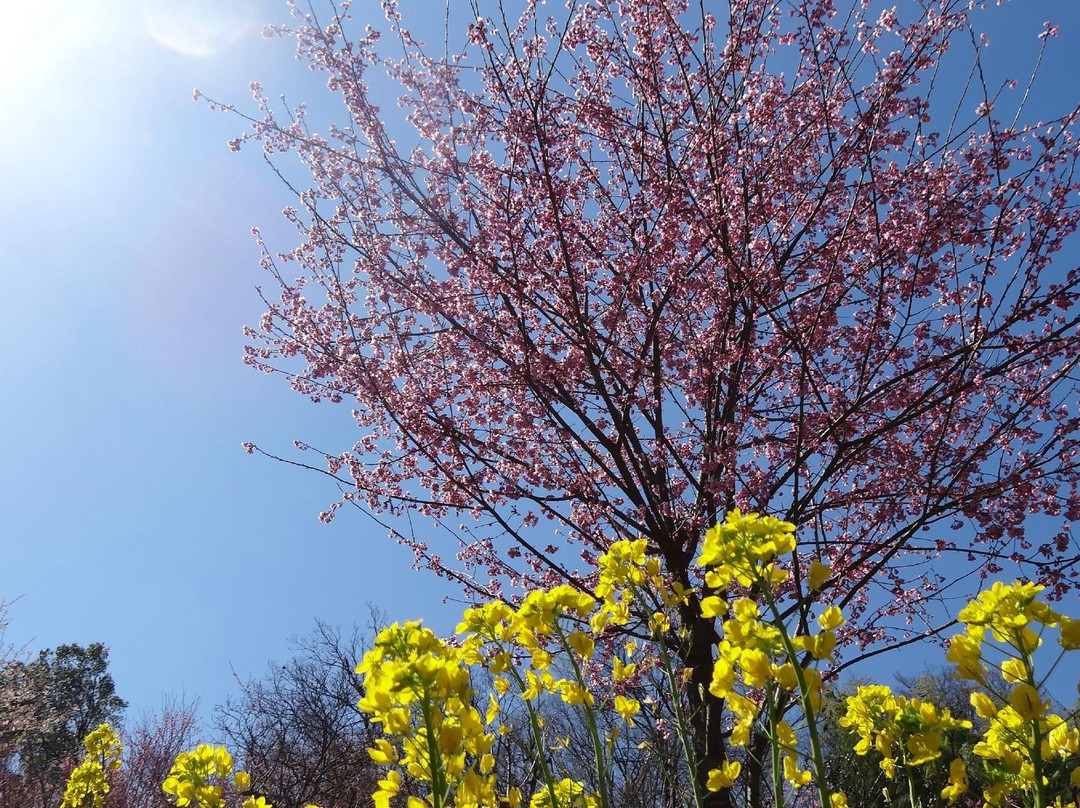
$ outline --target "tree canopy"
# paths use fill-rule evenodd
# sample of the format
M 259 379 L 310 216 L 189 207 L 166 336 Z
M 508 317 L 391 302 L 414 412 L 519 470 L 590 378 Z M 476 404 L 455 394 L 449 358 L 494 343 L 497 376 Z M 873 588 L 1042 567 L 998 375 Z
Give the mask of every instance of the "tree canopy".
M 128 704 L 116 694 L 114 679 L 108 671 L 108 649 L 100 642 L 86 646 L 68 644 L 40 651 L 32 660 L 15 659 L 0 668 L 0 715 L 14 716 L 16 725 L 4 744 L 3 770 L 0 774 L 0 805 L 37 806 L 47 808 L 58 805 L 63 788 L 64 767 L 77 761 L 81 755 L 83 739 L 102 722 L 117 722 Z
M 319 134 L 298 107 L 283 122 L 257 86 L 263 117 L 233 145 L 261 139 L 268 156 L 291 152 L 310 168 L 311 182 L 287 213 L 303 238 L 298 248 L 263 260 L 281 289 L 252 337 L 247 359 L 259 368 L 287 373 L 295 388 L 317 400 L 352 401 L 360 435 L 353 446 L 324 458 L 346 490 L 342 499 L 381 514 L 417 510 L 458 533 L 456 563 L 413 535 L 406 538 L 431 565 L 467 573 L 478 587 L 574 575 L 583 562 L 617 534 L 645 535 L 676 577 L 686 568 L 704 528 L 730 507 L 775 513 L 798 525 L 804 545 L 838 563 L 853 594 L 881 580 L 906 612 L 942 583 L 924 561 L 955 549 L 981 564 L 1008 558 L 1064 591 L 1076 580 L 1067 523 L 1078 518 L 1076 377 L 1079 272 L 1052 262 L 1076 227 L 1074 107 L 1057 120 L 1023 125 L 1022 90 L 968 82 L 958 105 L 938 108 L 938 71 L 983 60 L 981 45 L 957 52 L 979 22 L 964 2 L 923 0 L 895 13 L 823 3 L 735 3 L 727 20 L 672 2 L 575 2 L 563 18 L 530 3 L 518 22 L 497 10 L 469 25 L 467 44 L 449 58 L 430 57 L 389 3 L 389 28 L 402 56 L 383 54 L 378 30 L 347 36 L 348 17 L 305 15 L 296 30 L 299 51 L 342 101 L 344 121 Z M 370 95 L 368 75 L 377 69 L 395 79 L 416 146 L 400 146 Z M 1062 532 L 1032 540 L 1024 524 L 1036 512 L 1058 518 Z
M 828 585 L 863 644 L 901 638 L 914 620 L 934 629 L 935 603 L 959 578 L 937 565 L 949 556 L 981 576 L 1014 564 L 1061 596 L 1075 588 L 1080 570 L 1071 524 L 1080 517 L 1077 365 L 1080 361 L 1080 273 L 1063 252 L 1079 221 L 1075 98 L 1053 120 L 1025 121 L 1025 84 L 989 84 L 979 12 L 965 0 L 917 0 L 895 9 L 873 2 L 739 0 L 717 9 L 676 0 L 579 0 L 556 12 L 542 4 L 473 5 L 475 20 L 431 49 L 412 36 L 394 1 L 385 3 L 389 45 L 376 26 L 353 29 L 347 8 L 298 12 L 295 28 L 279 28 L 341 103 L 339 122 L 316 128 L 303 105 L 282 111 L 254 84 L 258 112 L 233 148 L 255 141 L 296 194 L 287 215 L 300 244 L 279 254 L 263 243 L 263 261 L 274 287 L 246 355 L 252 366 L 287 376 L 294 389 L 316 401 L 349 403 L 359 431 L 352 445 L 317 450 L 343 493 L 323 518 L 348 503 L 386 520 L 423 563 L 490 597 L 564 580 L 586 588 L 595 558 L 618 536 L 643 536 L 673 581 L 689 587 L 703 531 L 733 508 L 772 514 L 797 525 L 803 564 L 820 557 L 834 569 Z M 691 597 L 681 616 L 706 767 L 723 756 L 719 705 L 707 706 L 715 628 Z M 416 512 L 452 535 L 449 544 L 402 531 L 392 517 Z M 375 89 L 383 73 L 397 86 L 402 122 L 382 110 Z M 298 158 L 308 173 L 298 184 L 279 154 Z M 1032 48 L 1047 47 L 1057 30 L 1048 26 Z

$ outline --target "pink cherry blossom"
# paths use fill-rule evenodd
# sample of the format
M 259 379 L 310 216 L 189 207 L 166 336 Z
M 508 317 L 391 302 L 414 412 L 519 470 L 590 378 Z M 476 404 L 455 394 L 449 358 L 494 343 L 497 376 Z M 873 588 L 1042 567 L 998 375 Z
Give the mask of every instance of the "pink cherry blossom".
M 569 13 L 530 1 L 518 20 L 489 7 L 457 35 L 460 51 L 425 50 L 391 0 L 385 0 L 389 43 L 343 18 L 300 16 L 288 35 L 342 103 L 342 122 L 316 130 L 303 107 L 282 112 L 253 84 L 258 114 L 234 148 L 258 141 L 269 160 L 299 159 L 310 173 L 285 216 L 298 230 L 298 246 L 279 255 L 259 241 L 275 289 L 246 353 L 249 365 L 286 376 L 296 391 L 318 402 L 348 403 L 358 430 L 352 445 L 319 451 L 345 494 L 323 517 L 350 503 L 384 520 L 416 513 L 423 535 L 398 535 L 424 564 L 483 594 L 589 577 L 593 558 L 615 538 L 642 535 L 675 581 L 695 582 L 693 561 L 703 530 L 732 506 L 774 514 L 798 524 L 803 557 L 822 557 L 839 573 L 834 594 L 852 616 L 850 640 L 866 644 L 922 632 L 963 571 L 977 577 L 1012 563 L 1062 597 L 1077 586 L 1080 467 L 1080 273 L 1065 253 L 1079 221 L 1075 105 L 1042 123 L 1013 121 L 1024 91 L 971 85 L 959 107 L 937 72 L 968 75 L 979 52 L 979 13 L 954 0 L 907 3 L 740 0 L 715 19 L 677 0 L 580 0 Z M 690 605 L 688 665 L 708 688 L 711 633 Z M 399 110 L 381 110 L 368 82 L 382 72 L 399 86 Z

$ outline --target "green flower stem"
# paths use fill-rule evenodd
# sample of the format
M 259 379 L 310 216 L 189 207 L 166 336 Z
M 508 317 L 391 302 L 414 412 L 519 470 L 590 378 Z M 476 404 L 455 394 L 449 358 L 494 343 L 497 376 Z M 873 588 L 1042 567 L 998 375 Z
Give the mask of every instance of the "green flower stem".
M 653 636 L 659 650 L 661 661 L 668 683 L 676 725 L 676 730 L 683 748 L 685 761 L 688 769 L 689 780 L 693 786 L 695 808 L 703 808 L 704 802 L 704 795 L 702 791 L 702 784 L 698 781 L 697 766 L 697 760 L 681 704 L 681 695 L 666 644 L 661 632 L 657 630 Z M 635 598 L 638 593 L 634 590 Z
M 825 769 L 815 713 L 810 701 L 809 691 L 802 667 L 799 663 L 793 643 L 780 614 L 777 604 L 770 594 L 767 584 L 761 581 L 761 590 L 769 608 L 774 617 L 774 625 L 780 633 L 788 659 L 792 664 L 800 692 L 800 699 L 807 722 L 807 727 L 811 745 L 812 758 L 815 770 L 815 779 L 821 806 L 825 808 L 831 804 L 825 781 Z
M 529 717 L 529 721 L 537 751 L 538 759 L 545 784 L 547 788 L 552 808 L 558 808 L 559 803 L 556 794 L 554 780 L 549 768 L 548 762 L 538 715 L 529 700 L 523 698 Z M 517 684 L 520 693 L 527 689 L 526 683 L 511 660 L 508 669 Z M 501 650 L 505 651 L 502 645 L 493 639 Z
M 607 787 L 607 776 L 603 746 L 600 739 L 594 711 L 586 700 L 582 704 L 594 749 L 595 768 L 598 780 L 598 785 L 601 808 L 611 808 Z M 556 621 L 557 636 L 560 644 L 571 663 L 575 679 L 580 686 L 588 692 L 584 677 L 574 651 L 570 645 L 561 625 Z
M 447 784 L 445 780 L 440 752 L 432 725 L 431 706 L 430 700 L 426 686 L 425 686 L 421 701 L 422 711 L 426 730 L 432 789 L 432 799 L 434 808 L 441 808 L 447 800 Z
M 777 808 L 783 808 L 783 785 L 781 755 L 780 745 L 776 730 L 778 718 L 773 689 L 768 687 L 766 693 L 767 704 L 769 716 L 769 724 L 768 728 L 771 751 L 772 775 L 774 791 L 774 801 Z
M 915 789 L 914 775 L 911 767 L 905 765 L 905 770 L 907 781 L 910 808 L 920 808 L 920 803 L 917 799 Z
M 1032 731 L 1032 753 L 1034 796 L 1033 808 L 1045 808 L 1045 789 L 1043 781 L 1043 763 L 1041 751 L 1042 734 L 1039 729 L 1039 722 L 1037 719 L 1030 722 Z
M 1033 770 L 1034 799 L 1033 808 L 1044 808 L 1046 800 L 1043 772 L 1044 766 L 1041 745 L 1043 739 L 1039 719 L 1030 720 L 1032 741 L 1031 754 Z M 1034 663 L 1030 652 L 1023 650 L 1024 647 L 1021 632 L 1017 631 L 1014 645 L 1020 652 L 1026 675 L 1026 683 L 1038 692 L 1039 688 L 1036 682 Z

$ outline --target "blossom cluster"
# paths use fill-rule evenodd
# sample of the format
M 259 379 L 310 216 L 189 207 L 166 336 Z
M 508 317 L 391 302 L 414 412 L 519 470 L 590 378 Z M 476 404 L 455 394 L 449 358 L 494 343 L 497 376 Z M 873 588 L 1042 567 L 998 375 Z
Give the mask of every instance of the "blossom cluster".
M 775 594 L 789 578 L 777 560 L 794 550 L 794 526 L 776 519 L 736 511 L 707 534 L 698 563 L 705 568 L 702 593 L 664 578 L 658 558 L 648 555 L 645 540 L 616 541 L 598 561 L 597 582 L 590 593 L 568 585 L 530 592 L 516 608 L 499 601 L 468 609 L 457 629 L 459 642 L 448 645 L 418 623 L 396 624 L 382 632 L 361 667 L 367 694 L 360 705 L 387 734 L 371 751 L 372 758 L 390 768 L 375 798 L 383 806 L 401 790 L 402 773 L 430 786 L 429 804 L 475 805 L 497 793 L 490 750 L 505 700 L 516 696 L 528 712 L 538 749 L 543 749 L 542 718 L 534 707 L 545 694 L 581 710 L 597 751 L 596 795 L 545 770 L 545 782 L 531 798 L 532 806 L 566 804 L 560 793 L 579 793 L 581 801 L 607 804 L 604 752 L 611 739 L 598 737 L 596 710 L 612 711 L 631 726 L 643 707 L 623 685 L 647 669 L 667 672 L 678 733 L 690 734 L 682 711 L 684 671 L 676 671 L 666 648 L 679 638 L 678 612 L 695 598 L 703 618 L 723 618 L 709 693 L 724 701 L 737 719 L 730 738 L 733 746 L 747 745 L 755 725 L 764 729 L 781 750 L 776 773 L 791 787 L 802 787 L 814 779 L 791 723 L 780 717 L 785 708 L 798 701 L 809 719 L 820 706 L 821 676 L 814 666 L 831 658 L 843 617 L 835 605 L 820 610 L 814 633 L 789 632 L 777 608 Z M 481 721 L 470 682 L 469 667 L 484 662 L 492 678 L 485 717 Z M 727 759 L 709 771 L 706 789 L 731 789 L 741 773 L 740 761 Z M 815 561 L 807 575 L 816 590 L 828 579 L 829 567 Z M 766 612 L 750 597 L 726 598 L 733 587 L 764 593 Z M 620 644 L 613 639 L 635 633 L 648 639 Z M 684 737 L 688 770 L 692 771 L 693 744 Z M 511 789 L 502 798 L 514 806 L 522 797 Z M 597 680 L 614 684 L 600 694 L 593 685 Z M 834 804 L 843 805 L 843 795 L 829 795 Z
M 796 733 L 791 723 L 782 717 L 782 706 L 793 701 L 801 704 L 811 735 L 811 769 L 822 770 L 820 750 L 816 735 L 815 716 L 820 709 L 822 677 L 814 665 L 824 660 L 831 660 L 836 643 L 835 630 L 845 622 L 840 609 L 832 604 L 821 609 L 815 623 L 820 630 L 814 634 L 790 632 L 777 605 L 780 590 L 789 583 L 790 573 L 778 565 L 778 559 L 795 551 L 795 525 L 772 517 L 741 513 L 735 508 L 724 521 L 707 532 L 697 564 L 706 567 L 702 616 L 724 618 L 709 692 L 724 700 L 736 718 L 729 742 L 734 746 L 747 746 L 756 723 L 768 735 L 774 750 L 774 788 L 780 790 L 780 773 L 790 788 L 797 789 L 814 781 L 813 771 L 803 767 Z M 709 789 L 732 786 L 740 768 L 731 762 L 709 774 Z M 830 575 L 830 567 L 814 559 L 807 574 L 811 593 L 821 588 Z M 766 608 L 747 595 L 730 601 L 720 594 L 729 591 L 734 584 L 746 592 L 756 592 Z M 819 781 L 819 799 L 838 805 L 847 804 L 843 794 L 828 795 Z
M 373 722 L 381 725 L 385 735 L 369 753 L 375 762 L 390 767 L 374 796 L 376 808 L 385 808 L 402 789 L 402 770 L 414 779 L 430 784 L 435 808 L 451 801 L 461 808 L 494 804 L 494 759 L 490 753 L 494 736 L 486 732 L 482 718 L 474 706 L 469 667 L 480 662 L 476 641 L 454 648 L 417 622 L 393 625 L 381 632 L 357 672 L 365 674 L 365 695 L 359 704 L 360 709 L 371 714 Z
M 903 766 L 914 767 L 939 759 L 942 755 L 944 743 L 950 730 L 972 728 L 971 721 L 954 718 L 949 711 L 918 699 L 894 694 L 886 685 L 861 686 L 855 695 L 847 699 L 847 712 L 840 720 L 840 726 L 852 728 L 859 740 L 854 749 L 857 754 L 864 755 L 874 748 L 881 756 L 881 768 L 890 779 L 896 776 L 898 760 Z M 961 758 L 957 757 L 951 761 L 949 783 L 942 795 L 950 803 L 966 791 L 967 783 L 966 769 Z
M 250 777 L 246 772 L 238 771 L 233 774 L 233 758 L 225 747 L 200 744 L 194 750 L 181 752 L 177 757 L 168 776 L 162 786 L 164 791 L 178 808 L 225 808 L 226 802 L 224 795 L 228 778 L 232 775 L 236 789 L 242 793 L 250 788 Z M 250 796 L 243 803 L 243 808 L 272 808 L 263 797 Z
M 241 808 L 274 808 L 265 796 L 253 794 L 251 777 L 248 772 L 234 769 L 232 756 L 226 747 L 200 744 L 195 749 L 179 753 L 162 787 L 169 800 L 179 808 L 226 808 L 230 794 L 235 793 L 242 796 Z M 319 808 L 308 803 L 304 808 Z
M 402 789 L 403 773 L 429 787 L 427 802 L 436 807 L 451 803 L 457 806 L 490 805 L 497 799 L 491 750 L 496 733 L 509 731 L 501 720 L 507 698 L 516 698 L 525 711 L 537 748 L 544 748 L 544 720 L 537 706 L 549 696 L 581 710 L 599 748 L 603 744 L 597 731 L 596 710 L 611 710 L 631 726 L 642 705 L 622 687 L 651 662 L 635 640 L 599 654 L 598 641 L 635 620 L 641 592 L 672 591 L 663 584 L 657 559 L 645 557 L 645 541 L 619 541 L 599 561 L 598 583 L 592 592 L 565 585 L 531 592 L 515 607 L 496 601 L 466 610 L 458 627 L 459 642 L 447 644 L 418 623 L 395 624 L 382 631 L 357 671 L 365 675 L 365 696 L 358 705 L 382 726 L 385 735 L 370 752 L 372 758 L 389 769 L 374 798 L 381 807 Z M 579 806 L 586 808 L 605 802 L 603 765 L 598 758 L 600 794 L 593 794 L 579 781 L 558 777 L 542 758 L 543 783 L 529 799 L 531 808 Z M 484 716 L 476 709 L 469 668 L 482 663 L 492 678 Z M 671 627 L 662 607 L 644 615 L 644 624 L 661 634 Z M 614 688 L 600 697 L 592 684 L 601 665 Z M 524 800 L 517 788 L 509 788 L 497 797 L 514 807 Z M 668 606 L 680 596 L 668 595 Z
M 83 744 L 86 750 L 83 760 L 72 772 L 68 779 L 61 804 L 62 808 L 87 808 L 90 804 L 96 808 L 103 808 L 106 796 L 110 789 L 106 774 L 110 770 L 121 769 L 123 749 L 119 739 L 108 723 L 103 723 L 85 737 Z
M 910 773 L 910 769 L 940 759 L 948 748 L 953 756 L 941 798 L 951 804 L 967 791 L 969 784 L 968 766 L 979 761 L 985 806 L 1021 803 L 1038 806 L 1072 804 L 1067 788 L 1080 788 L 1080 766 L 1075 765 L 1080 743 L 1075 714 L 1068 719 L 1050 711 L 1050 701 L 1043 697 L 1045 679 L 1037 676 L 1034 654 L 1043 644 L 1044 631 L 1057 627 L 1060 654 L 1080 648 L 1080 622 L 1057 612 L 1037 598 L 1043 587 L 1019 580 L 1011 584 L 996 583 L 973 599 L 957 616 L 965 631 L 952 637 L 947 658 L 954 666 L 954 676 L 979 686 L 969 694 L 971 705 L 985 726 L 966 763 L 948 741 L 951 730 L 972 729 L 971 721 L 959 720 L 934 705 L 895 695 L 884 685 L 862 686 L 847 702 L 847 711 L 840 724 L 853 730 L 858 740 L 854 751 L 862 756 L 875 749 L 887 778 L 896 777 L 898 762 Z M 983 654 L 992 651 L 999 661 L 989 661 Z
M 773 789 L 779 794 L 814 784 L 820 803 L 845 808 L 847 796 L 827 790 L 817 728 L 822 696 L 820 664 L 832 661 L 843 614 L 823 598 L 832 570 L 818 559 L 807 564 L 797 586 L 784 560 L 795 553 L 795 526 L 774 518 L 734 511 L 706 534 L 697 563 L 703 568 L 698 588 L 669 581 L 644 540 L 616 541 L 597 562 L 596 584 L 590 592 L 568 585 L 530 592 L 516 607 L 499 601 L 466 610 L 454 642 L 444 642 L 418 623 L 394 625 L 382 633 L 361 668 L 368 692 L 361 704 L 385 730 L 370 756 L 389 769 L 375 800 L 384 807 L 401 791 L 403 773 L 430 793 L 408 797 L 411 807 L 492 804 L 496 799 L 516 807 L 524 798 L 515 788 L 499 791 L 491 751 L 507 699 L 516 697 L 528 713 L 544 781 L 530 799 L 530 806 L 609 805 L 606 753 L 612 738 L 597 734 L 597 710 L 616 714 L 631 726 L 644 707 L 624 686 L 648 670 L 668 673 L 670 703 L 699 805 L 705 791 L 735 788 L 743 772 L 739 759 L 730 758 L 709 769 L 706 783 L 696 784 L 695 750 L 683 712 L 688 671 L 676 670 L 669 651 L 684 635 L 685 608 L 718 625 L 709 693 L 724 703 L 734 719 L 727 737 L 730 747 L 748 746 L 753 737 L 766 736 L 773 750 Z M 984 763 L 987 805 L 995 806 L 1033 786 L 1040 760 L 1075 756 L 1080 735 L 1064 718 L 1049 713 L 1029 662 L 1042 634 L 1030 624 L 1058 627 L 1064 651 L 1080 646 L 1079 624 L 1036 599 L 1039 588 L 1030 584 L 996 585 L 959 614 L 969 631 L 954 640 L 949 656 L 960 676 L 988 681 L 980 650 L 984 638 L 1012 646 L 1017 654 L 1000 667 L 1013 688 L 998 707 L 984 692 L 972 695 L 977 713 L 990 724 L 974 752 Z M 893 694 L 887 687 L 872 684 L 851 698 L 841 724 L 855 731 L 859 755 L 875 749 L 889 778 L 948 760 L 948 774 L 940 797 L 951 804 L 969 789 L 968 762 L 954 748 L 949 735 L 973 724 L 925 700 Z M 546 695 L 578 709 L 593 738 L 596 756 L 595 794 L 582 783 L 555 777 L 537 704 Z M 474 705 L 484 698 L 473 691 L 470 668 L 483 664 L 491 676 L 484 717 Z M 618 643 L 630 634 L 647 640 Z
M 1043 634 L 1056 627 L 1061 654 L 1080 648 L 1080 622 L 1058 612 L 1037 598 L 1043 587 L 1019 581 L 1009 585 L 998 582 L 969 603 L 957 616 L 966 631 L 951 638 L 948 659 L 956 665 L 956 677 L 977 682 L 983 689 L 972 693 L 971 702 L 978 715 L 989 722 L 983 738 L 974 748 L 974 754 L 983 759 L 989 785 L 983 792 L 987 805 L 1000 806 L 1007 796 L 1041 792 L 1052 785 L 1049 774 L 1054 761 L 1074 760 L 1080 748 L 1080 730 L 1063 717 L 1050 711 L 1050 702 L 1042 696 L 1044 681 L 1036 671 L 1034 652 L 1043 645 Z M 992 662 L 1002 684 L 993 684 L 983 651 L 992 651 L 1001 662 Z M 1080 788 L 1080 764 L 1067 773 L 1071 787 Z

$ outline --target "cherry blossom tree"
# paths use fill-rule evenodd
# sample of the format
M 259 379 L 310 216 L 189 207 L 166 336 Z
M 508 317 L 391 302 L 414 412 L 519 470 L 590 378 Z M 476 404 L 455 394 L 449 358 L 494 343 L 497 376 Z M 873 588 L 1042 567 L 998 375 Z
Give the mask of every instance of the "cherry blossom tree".
M 322 517 L 352 504 L 387 522 L 425 565 L 488 597 L 563 580 L 585 586 L 595 557 L 615 536 L 644 536 L 672 579 L 690 585 L 702 531 L 732 507 L 771 513 L 798 525 L 801 553 L 833 564 L 832 594 L 848 609 L 863 647 L 934 627 L 937 602 L 965 579 L 1017 566 L 1060 596 L 1076 588 L 1080 565 L 1070 525 L 1080 518 L 1077 365 L 1080 360 L 1080 274 L 1066 249 L 1078 223 L 1075 98 L 1052 120 L 1026 121 L 1027 81 L 994 80 L 979 15 L 966 0 L 915 0 L 901 4 L 799 0 L 691 4 L 684 0 L 574 0 L 557 9 L 534 2 L 474 5 L 459 48 L 449 19 L 445 38 L 430 49 L 411 34 L 394 1 L 384 0 L 386 31 L 350 24 L 348 7 L 298 10 L 296 27 L 279 27 L 342 105 L 340 122 L 316 127 L 303 106 L 283 111 L 253 84 L 258 110 L 233 148 L 256 142 L 296 196 L 286 215 L 299 234 L 299 246 L 278 255 L 260 239 L 273 290 L 245 358 L 315 401 L 348 404 L 360 432 L 350 447 L 324 447 L 313 466 L 335 478 L 342 496 Z M 692 597 L 681 613 L 703 772 L 725 757 L 721 710 L 707 694 L 716 632 Z M 450 538 L 430 540 L 400 529 L 404 514 L 419 514 Z M 398 87 L 398 111 L 385 104 L 386 75 Z M 1033 57 L 1057 34 L 1047 23 Z M 293 157 L 308 170 L 298 183 Z

